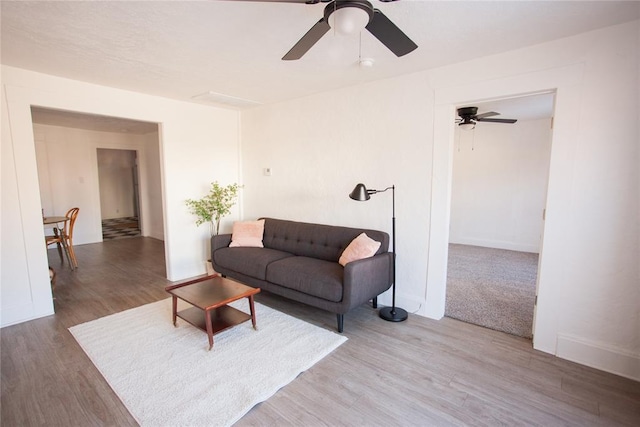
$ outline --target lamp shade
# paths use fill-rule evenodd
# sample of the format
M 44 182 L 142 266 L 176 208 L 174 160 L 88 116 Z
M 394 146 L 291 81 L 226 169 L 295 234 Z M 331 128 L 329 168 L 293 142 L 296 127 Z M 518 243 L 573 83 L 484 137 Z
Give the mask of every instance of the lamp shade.
M 334 11 L 329 17 L 328 22 L 331 28 L 332 28 L 338 33 L 342 35 L 347 35 L 356 34 L 362 31 L 367 25 L 369 23 L 370 17 L 366 10 L 356 7 L 344 7 Z
M 366 188 L 364 184 L 360 183 L 359 182 L 349 196 L 349 197 L 354 200 L 359 201 L 365 201 L 370 199 L 370 195 Z

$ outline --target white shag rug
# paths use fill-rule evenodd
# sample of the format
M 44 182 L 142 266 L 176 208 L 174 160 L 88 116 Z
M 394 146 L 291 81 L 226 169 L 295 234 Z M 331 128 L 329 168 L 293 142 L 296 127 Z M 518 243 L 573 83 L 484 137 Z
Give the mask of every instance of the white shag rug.
M 227 426 L 237 421 L 255 405 L 264 401 L 346 341 L 346 337 L 318 327 L 260 304 L 255 304 L 258 330 L 253 330 L 250 320 L 214 336 L 214 348 L 209 352 L 207 334 L 178 318 L 177 327 L 172 325 L 171 298 L 68 328 L 74 337 L 137 421 L 143 426 Z M 248 313 L 248 303 L 246 298 L 230 305 Z M 179 310 L 188 306 L 179 300 Z

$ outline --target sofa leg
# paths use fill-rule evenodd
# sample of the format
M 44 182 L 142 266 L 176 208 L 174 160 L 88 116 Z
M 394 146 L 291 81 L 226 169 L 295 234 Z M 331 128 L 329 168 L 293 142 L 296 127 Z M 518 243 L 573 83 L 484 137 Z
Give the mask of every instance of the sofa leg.
M 339 333 L 342 333 L 343 331 L 344 315 L 342 314 L 337 314 L 337 328 Z
M 378 307 L 377 300 L 377 296 L 373 298 L 372 299 L 372 307 L 375 309 L 379 308 Z

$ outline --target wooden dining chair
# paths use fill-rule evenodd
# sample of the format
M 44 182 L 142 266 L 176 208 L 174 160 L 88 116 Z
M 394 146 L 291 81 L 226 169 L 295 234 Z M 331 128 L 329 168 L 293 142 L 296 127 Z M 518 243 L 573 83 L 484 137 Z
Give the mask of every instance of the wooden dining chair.
M 73 245 L 73 232 L 75 223 L 80 209 L 76 207 L 69 210 L 66 215 L 70 219 L 65 224 L 63 231 L 64 238 L 66 239 L 67 246 L 73 263 L 76 269 L 78 268 L 78 264 Z
M 72 269 L 78 267 L 77 260 L 73 246 L 73 232 L 76 219 L 80 209 L 76 207 L 70 209 L 65 216 L 69 219 L 64 224 L 63 230 L 57 230 L 53 236 L 45 236 L 47 247 L 53 244 L 57 244 L 59 253 L 62 261 L 63 259 L 61 246 L 66 246 L 67 250 L 67 256 Z
M 56 244 L 60 258 L 62 264 L 64 261 L 64 254 L 66 256 L 69 263 L 71 264 L 71 260 L 68 252 L 66 249 L 63 256 L 63 231 L 57 228 L 53 228 L 54 235 L 45 235 L 45 241 L 47 248 L 51 245 Z

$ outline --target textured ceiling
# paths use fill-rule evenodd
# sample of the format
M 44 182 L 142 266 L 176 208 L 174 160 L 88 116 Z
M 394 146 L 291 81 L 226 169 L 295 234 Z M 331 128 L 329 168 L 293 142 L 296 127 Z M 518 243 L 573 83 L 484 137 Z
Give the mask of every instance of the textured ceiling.
M 419 1 L 404 0 L 388 3 L 372 2 L 420 46 L 416 51 L 398 59 L 366 31 L 359 36 L 345 37 L 328 33 L 299 61 L 284 61 L 280 59 L 322 15 L 324 4 L 311 5 L 290 3 L 238 1 L 1 1 L 2 63 L 13 66 L 78 80 L 193 102 L 212 103 L 217 98 L 193 99 L 197 95 L 211 92 L 226 96 L 238 106 L 243 98 L 260 104 L 278 102 L 328 90 L 409 73 L 519 48 L 586 31 L 640 18 L 640 2 L 590 1 L 470 1 Z M 361 68 L 357 65 L 359 56 L 375 59 L 373 68 Z

